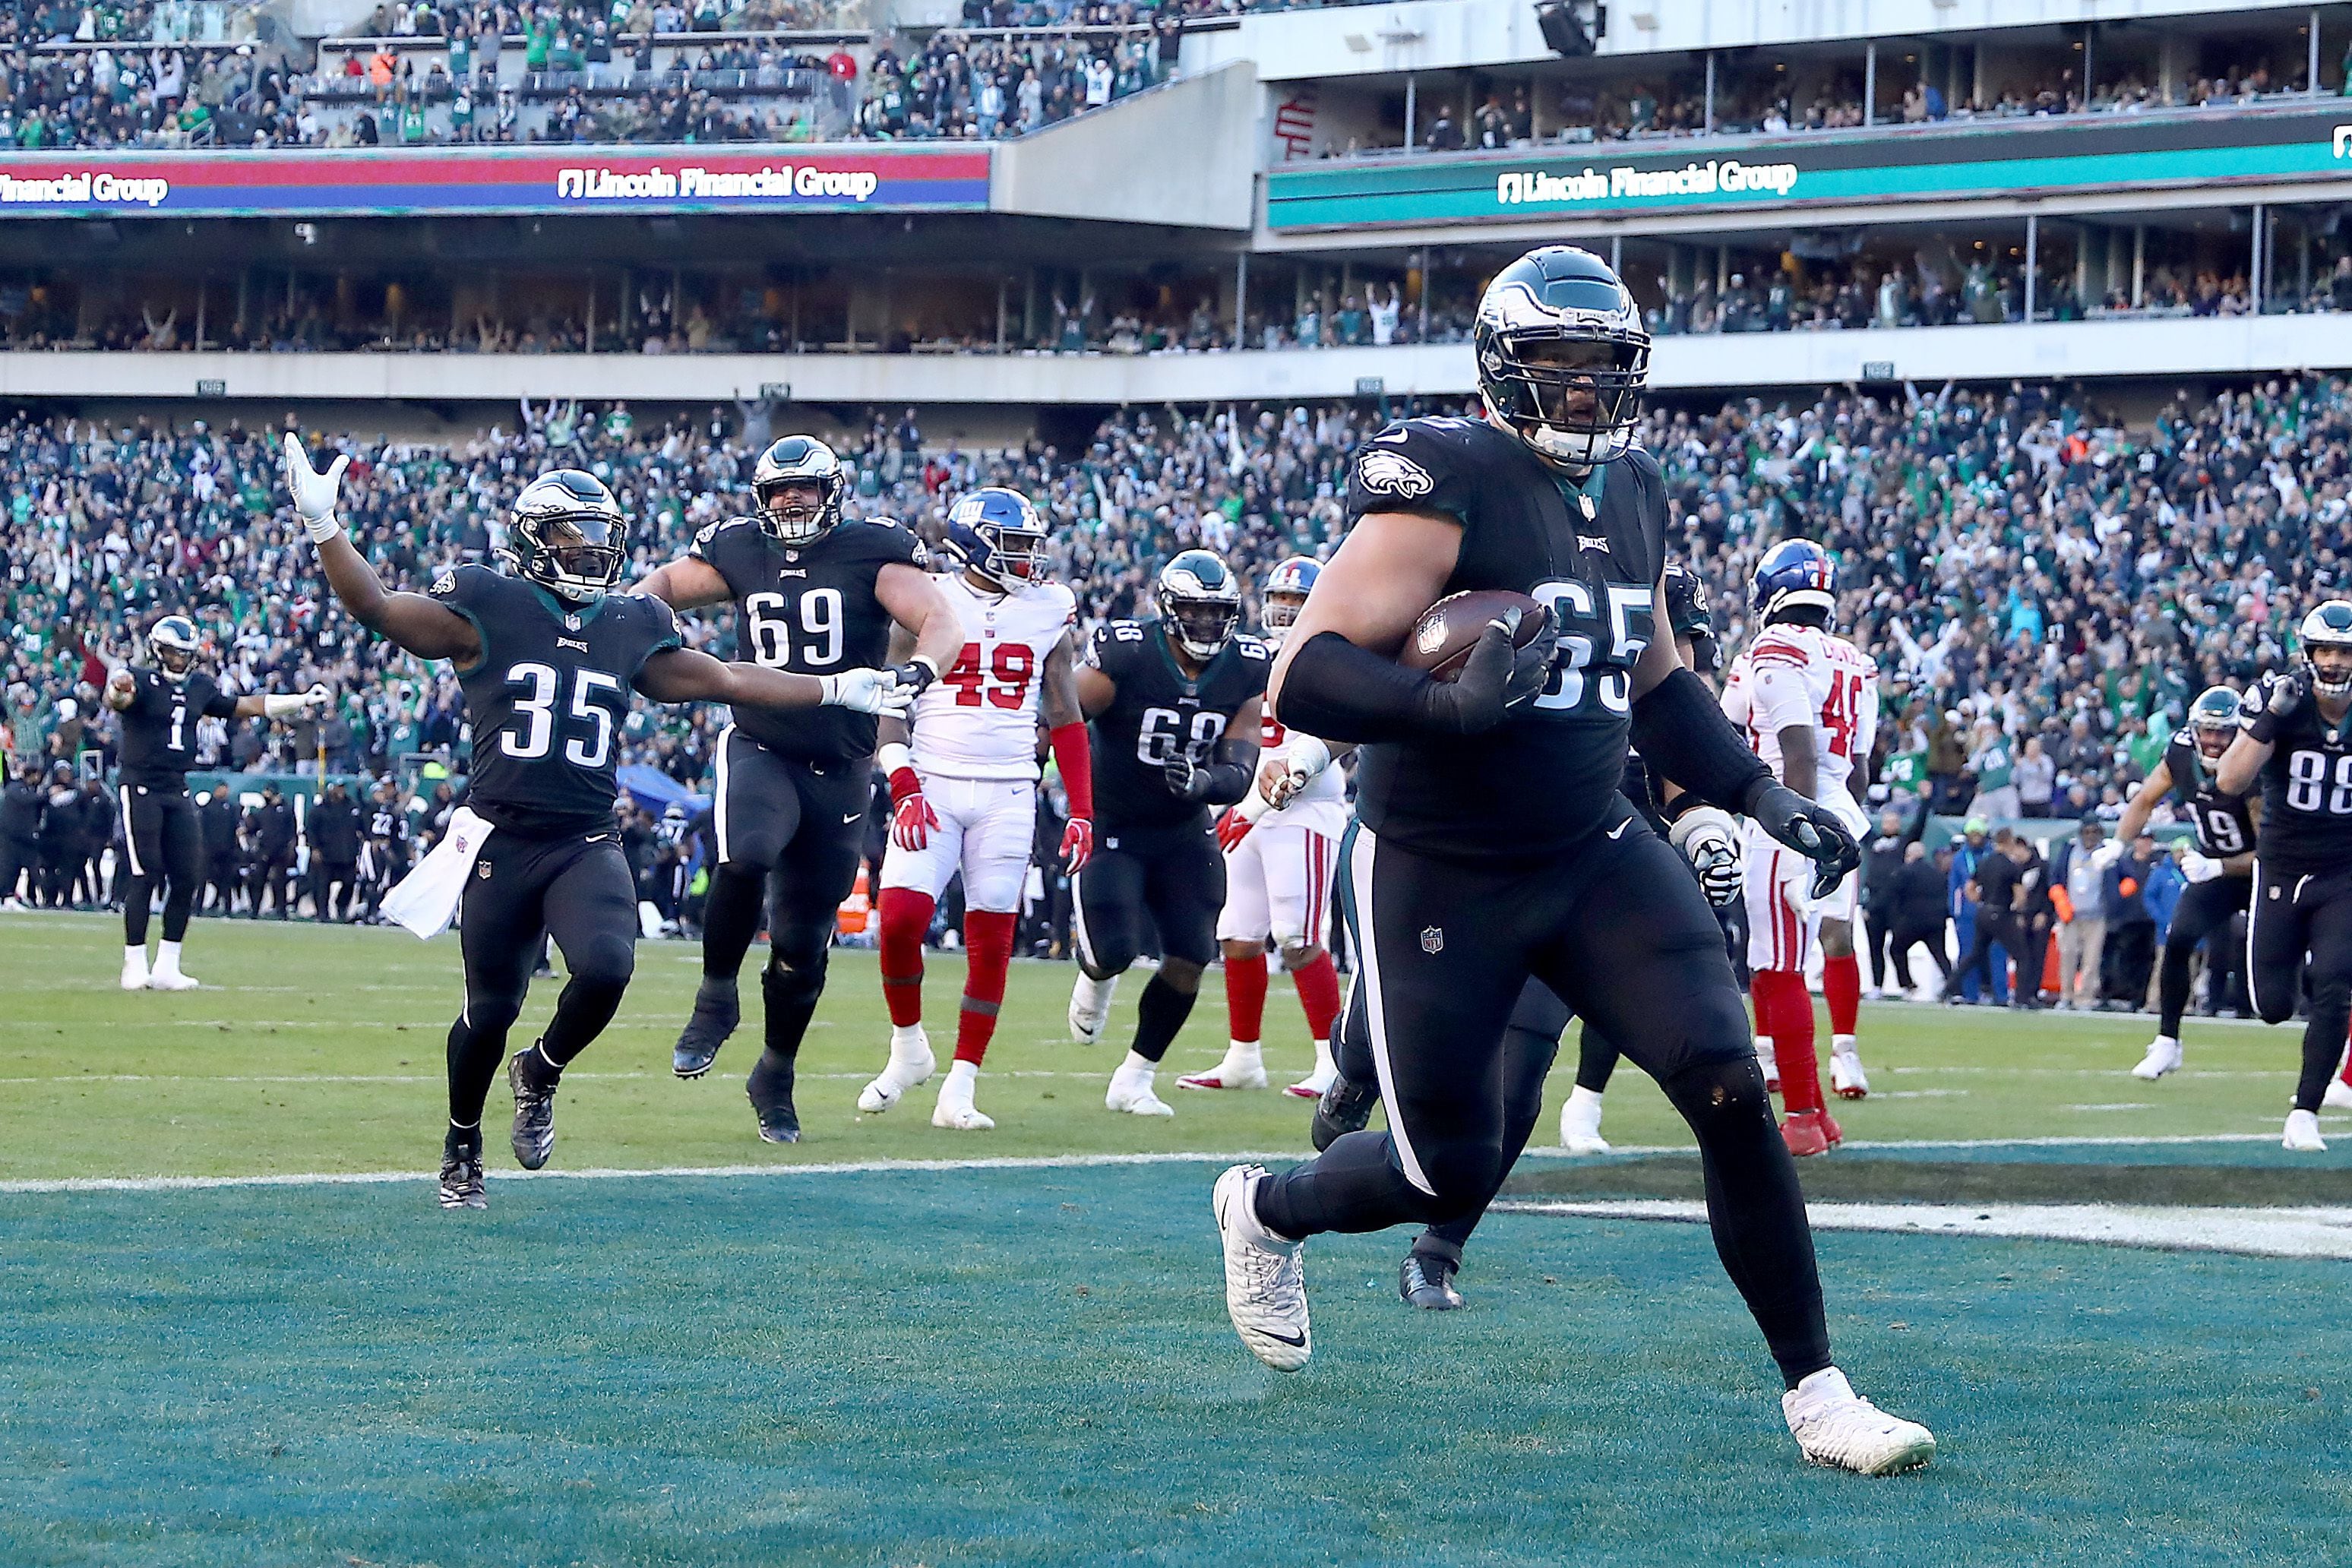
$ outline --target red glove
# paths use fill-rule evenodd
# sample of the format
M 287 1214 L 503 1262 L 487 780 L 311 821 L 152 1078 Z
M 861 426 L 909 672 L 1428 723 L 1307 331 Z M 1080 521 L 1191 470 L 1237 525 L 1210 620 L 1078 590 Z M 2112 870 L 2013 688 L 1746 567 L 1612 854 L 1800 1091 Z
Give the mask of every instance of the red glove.
M 929 830 L 938 826 L 938 817 L 924 796 L 919 776 L 911 767 L 900 767 L 889 774 L 889 788 L 894 804 L 891 839 L 894 846 L 911 852 L 926 847 Z
M 1090 860 L 1094 847 L 1094 832 L 1090 818 L 1074 817 L 1066 824 L 1061 847 L 1067 873 L 1075 875 Z
M 1240 845 L 1254 826 L 1253 821 L 1242 816 L 1237 805 L 1227 807 L 1217 818 L 1214 831 L 1222 851 L 1230 852 Z

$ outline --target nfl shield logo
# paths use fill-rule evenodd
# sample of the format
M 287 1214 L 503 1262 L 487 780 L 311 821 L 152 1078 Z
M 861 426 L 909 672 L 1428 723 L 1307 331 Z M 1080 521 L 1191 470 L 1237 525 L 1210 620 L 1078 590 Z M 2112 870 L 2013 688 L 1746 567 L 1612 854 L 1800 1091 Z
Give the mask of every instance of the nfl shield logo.
M 576 615 L 567 615 L 565 623 L 568 629 L 575 631 L 579 630 L 582 623 L 580 617 Z
M 1420 935 L 1420 942 L 1423 952 L 1433 955 L 1442 952 L 1445 941 L 1441 928 L 1433 926 L 1424 929 Z

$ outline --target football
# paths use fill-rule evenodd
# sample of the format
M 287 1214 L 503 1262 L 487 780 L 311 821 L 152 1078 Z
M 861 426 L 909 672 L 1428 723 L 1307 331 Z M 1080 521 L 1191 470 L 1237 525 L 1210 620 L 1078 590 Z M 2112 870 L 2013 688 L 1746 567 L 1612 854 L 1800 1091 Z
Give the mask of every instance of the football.
M 1524 647 L 1540 634 L 1549 615 L 1545 605 L 1529 595 L 1510 590 L 1477 590 L 1455 593 L 1433 604 L 1415 622 L 1399 658 L 1408 668 L 1423 670 L 1440 681 L 1454 681 L 1488 624 L 1515 607 L 1523 613 L 1514 637 L 1515 647 Z

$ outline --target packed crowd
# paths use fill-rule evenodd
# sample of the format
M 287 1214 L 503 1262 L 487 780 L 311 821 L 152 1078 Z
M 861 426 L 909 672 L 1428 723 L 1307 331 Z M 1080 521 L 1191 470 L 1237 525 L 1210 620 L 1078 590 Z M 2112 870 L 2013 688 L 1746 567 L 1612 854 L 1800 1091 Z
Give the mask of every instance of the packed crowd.
M 139 0 L 133 4 L 94 3 L 90 0 L 41 0 L 34 4 L 14 4 L 0 8 L 0 49 L 30 45 L 93 44 L 160 44 L 226 41 L 238 35 L 256 6 L 244 0 Z

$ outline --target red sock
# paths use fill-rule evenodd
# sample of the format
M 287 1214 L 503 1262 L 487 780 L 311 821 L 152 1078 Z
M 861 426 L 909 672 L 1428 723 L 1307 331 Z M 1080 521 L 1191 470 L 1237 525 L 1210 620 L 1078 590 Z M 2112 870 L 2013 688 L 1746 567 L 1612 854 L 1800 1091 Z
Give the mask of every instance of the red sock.
M 955 1059 L 979 1064 L 983 1058 L 993 1032 L 1005 989 L 1017 919 L 1013 912 L 967 910 L 964 928 L 968 957 L 967 980 L 960 1014 Z
M 1823 963 L 1823 987 L 1832 1034 L 1851 1037 L 1856 1035 L 1862 983 L 1858 956 L 1850 953 L 1843 957 L 1825 957 Z
M 1261 1038 L 1265 998 L 1268 987 L 1268 963 L 1262 951 L 1244 958 L 1224 957 L 1224 984 L 1228 1005 L 1230 1039 L 1254 1043 Z
M 923 941 L 934 912 L 935 900 L 911 888 L 885 888 L 880 895 L 878 956 L 884 993 L 893 1025 L 904 1027 L 921 1021 L 921 987 L 924 969 Z
M 1767 970 L 1755 976 L 1759 986 L 1769 985 L 1770 995 L 1769 1025 L 1785 1109 L 1792 1113 L 1823 1109 L 1815 1044 L 1815 1015 L 1801 973 Z
M 1328 1042 L 1332 1037 L 1332 1031 L 1342 1005 L 1334 963 L 1328 951 L 1323 951 L 1309 963 L 1290 973 L 1314 1040 Z

